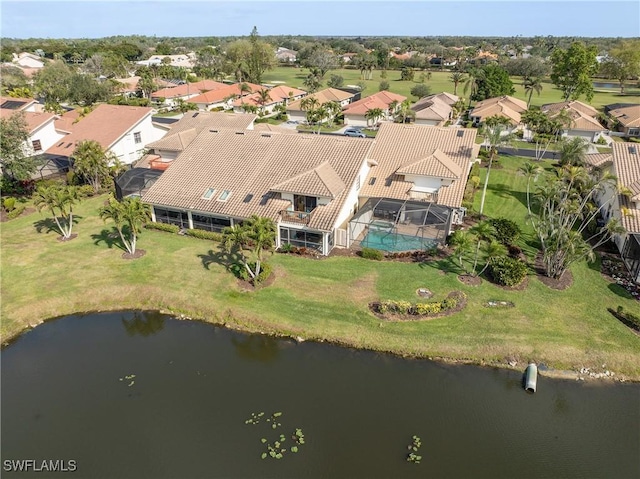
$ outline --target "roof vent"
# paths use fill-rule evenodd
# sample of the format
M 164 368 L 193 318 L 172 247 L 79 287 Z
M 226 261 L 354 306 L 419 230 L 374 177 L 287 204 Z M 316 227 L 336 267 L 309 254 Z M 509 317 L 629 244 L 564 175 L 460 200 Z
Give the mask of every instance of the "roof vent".
M 210 129 L 209 132 L 213 133 L 217 133 L 220 131 L 215 129 Z
M 262 135 L 261 133 L 261 137 L 263 137 L 270 138 L 271 136 L 271 134 L 267 134 L 263 133 Z
M 254 195 L 250 193 L 248 193 L 243 200 L 244 203 L 248 203 L 253 199 Z
M 199 114 L 199 112 L 197 112 L 193 114 L 192 117 L 193 118 L 197 117 Z
M 236 131 L 235 134 L 238 135 L 244 135 L 244 132 L 240 131 Z
M 372 179 L 371 177 L 368 184 L 370 185 L 374 185 L 376 181 L 377 178 L 376 177 L 372 177 Z
M 637 150 L 635 146 L 629 146 L 628 149 L 629 149 L 629 153 L 632 154 L 636 154 L 637 152 Z
M 385 185 L 386 187 L 390 187 L 392 183 L 392 178 L 387 178 L 386 182 L 385 180 Z
M 455 136 L 459 137 L 463 137 L 464 133 L 464 130 L 461 129 L 457 131 L 457 135 Z

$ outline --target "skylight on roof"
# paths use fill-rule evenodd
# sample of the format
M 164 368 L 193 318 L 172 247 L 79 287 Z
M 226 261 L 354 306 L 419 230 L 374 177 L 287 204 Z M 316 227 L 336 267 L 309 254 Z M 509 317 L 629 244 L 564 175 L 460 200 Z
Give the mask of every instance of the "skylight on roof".
M 227 201 L 231 194 L 231 191 L 229 190 L 224 190 L 220 195 L 218 198 L 218 201 Z
M 464 133 L 464 130 L 461 129 L 457 131 L 457 137 L 463 137 Z
M 25 102 L 21 101 L 7 100 L 0 105 L 0 108 L 5 109 L 16 110 L 20 108 L 21 106 L 25 105 Z
M 248 203 L 253 199 L 254 195 L 250 193 L 246 195 L 243 201 L 244 203 Z
M 376 181 L 377 178 L 375 177 L 371 177 L 369 181 L 369 185 L 374 185 Z
M 213 196 L 216 190 L 215 188 L 211 187 L 204 192 L 202 198 L 206 200 L 210 200 Z
M 635 146 L 629 146 L 628 149 L 629 149 L 629 153 L 632 154 L 636 154 L 637 152 L 637 150 Z

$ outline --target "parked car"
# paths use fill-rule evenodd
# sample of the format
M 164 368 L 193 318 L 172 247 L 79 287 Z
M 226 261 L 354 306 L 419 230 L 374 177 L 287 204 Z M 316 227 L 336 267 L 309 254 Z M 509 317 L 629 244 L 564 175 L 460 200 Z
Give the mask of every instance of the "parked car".
M 361 131 L 357 129 L 353 128 L 349 128 L 344 131 L 343 135 L 346 136 L 353 137 L 366 138 L 366 135 Z

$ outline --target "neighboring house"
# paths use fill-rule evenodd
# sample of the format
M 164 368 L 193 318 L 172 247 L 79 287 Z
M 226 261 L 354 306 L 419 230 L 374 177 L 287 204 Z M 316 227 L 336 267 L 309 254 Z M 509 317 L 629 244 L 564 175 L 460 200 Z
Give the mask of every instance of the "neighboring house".
M 121 161 L 126 164 L 130 164 L 141 158 L 147 143 L 153 142 L 163 137 L 167 133 L 168 128 L 152 123 L 152 108 L 101 104 L 83 118 L 76 114 L 73 121 L 73 115 L 64 115 L 56 125 L 59 130 L 66 130 L 70 133 L 45 151 L 49 157 L 60 158 L 70 158 L 79 142 L 86 140 L 95 140 L 106 150 L 112 153 Z
M 635 281 L 640 283 L 640 144 L 627 142 L 612 142 L 612 163 L 610 167 L 611 173 L 617 177 L 619 186 L 627 194 L 621 194 L 619 190 L 613 190 L 610 186 L 597 199 L 598 204 L 604 207 L 602 211 L 604 219 L 608 220 L 612 217 L 617 218 L 626 231 L 626 234 L 614 236 L 614 241 Z M 603 165 L 607 165 L 606 161 Z
M 135 166 L 147 166 L 154 169 L 167 169 L 183 150 L 204 130 L 231 129 L 235 131 L 254 130 L 254 121 L 257 115 L 219 112 L 187 112 L 180 120 L 170 125 L 170 129 L 164 137 L 154 142 L 148 143 L 146 146 L 149 151 L 142 163 Z
M 617 131 L 624 133 L 625 136 L 630 137 L 640 137 L 640 105 L 630 105 L 608 110 L 608 112 L 611 118 L 614 119 L 617 126 Z
M 151 98 L 154 101 L 159 103 L 163 106 L 171 108 L 178 105 L 178 100 L 186 101 L 192 98 L 196 97 L 204 92 L 225 88 L 229 85 L 211 80 L 202 80 L 202 81 L 191 83 L 187 83 L 177 86 L 164 88 L 152 93 Z
M 271 218 L 277 225 L 276 247 L 286 243 L 315 250 L 320 254 L 327 255 L 336 244 L 335 231 L 345 224 L 350 217 L 368 167 L 367 156 L 373 141 L 325 135 L 281 135 L 258 132 L 221 130 L 204 130 L 197 135 L 143 197 L 143 201 L 152 205 L 154 221 L 175 224 L 183 228 L 197 228 L 214 231 L 237 224 L 254 215 Z
M 353 61 L 354 59 L 358 54 L 356 53 L 351 52 L 347 52 L 342 55 L 341 58 L 344 63 L 349 63 Z
M 37 101 L 33 99 L 27 98 L 17 98 L 1 96 L 0 99 L 0 110 L 15 111 L 34 112 L 39 111 Z
M 572 101 L 562 102 L 542 105 L 541 110 L 552 118 L 556 116 L 562 111 L 566 111 L 571 119 L 571 123 L 562 133 L 562 137 L 579 137 L 591 142 L 595 142 L 602 136 L 608 139 L 608 129 L 601 125 L 597 118 L 598 112 L 595 108 L 576 100 Z
M 277 50 L 275 55 L 278 61 L 283 62 L 289 62 L 294 63 L 297 59 L 297 52 L 293 50 L 282 47 L 279 47 Z
M 195 60 L 196 58 L 195 53 L 188 53 L 190 54 L 167 55 L 152 55 L 149 59 L 136 62 L 136 64 L 146 66 L 166 64 L 165 58 L 169 59 L 168 65 L 177 67 L 186 68 L 192 68 L 195 64 Z
M 521 114 L 527 110 L 527 103 L 523 101 L 510 96 L 504 96 L 487 99 L 477 103 L 473 109 L 469 114 L 470 119 L 475 127 L 481 126 L 487 118 L 496 116 L 507 119 L 511 126 L 511 130 L 515 130 L 521 122 Z
M 415 124 L 435 126 L 444 126 L 445 123 L 453 119 L 453 105 L 459 101 L 459 97 L 449 93 L 443 92 L 422 98 L 412 105 L 411 108 L 415 113 Z
M 405 124 L 382 123 L 368 158 L 372 165 L 361 189 L 358 215 L 350 222 L 349 240 L 356 240 L 366 246 L 371 233 L 377 240 L 380 229 L 385 234 L 387 243 L 393 241 L 416 245 L 412 249 L 420 249 L 433 246 L 442 241 L 450 234 L 453 224 L 461 224 L 466 209 L 461 206 L 468 175 L 472 162 L 476 159 L 479 146 L 474 143 L 478 131 L 471 129 L 457 129 Z
M 330 102 L 338 102 L 342 108 L 349 104 L 356 95 L 356 94 L 333 88 L 328 88 L 306 96 L 317 99 L 320 105 Z M 306 111 L 303 110 L 301 106 L 302 99 L 289 103 L 286 110 L 291 120 L 302 122 L 306 121 Z
M 13 58 L 12 62 L 17 65 L 21 67 L 32 69 L 40 69 L 44 67 L 44 62 L 41 57 L 37 55 L 25 52 L 17 54 L 13 53 Z
M 392 119 L 393 115 L 398 108 L 399 104 L 406 100 L 407 97 L 386 91 L 381 91 L 370 96 L 349 104 L 343 109 L 344 123 L 351 126 L 368 126 L 372 124 L 372 121 L 367 119 L 366 115 L 368 111 L 378 108 L 383 111 L 383 116 L 377 119 L 377 121 Z M 390 112 L 390 105 L 396 101 L 396 109 Z
M 255 84 L 245 82 L 228 85 L 224 83 L 222 87 L 205 92 L 188 100 L 189 103 L 196 104 L 199 110 L 204 111 L 208 111 L 214 109 L 222 109 L 227 110 L 232 108 L 233 102 L 236 98 L 264 89 L 262 86 Z M 249 92 L 241 92 L 241 86 L 243 84 L 249 88 Z
M 250 105 L 263 110 L 265 115 L 269 115 L 273 113 L 275 108 L 280 105 L 287 105 L 291 102 L 298 100 L 304 97 L 308 92 L 283 85 L 269 89 L 269 99 L 262 105 L 259 92 L 255 92 L 240 98 L 235 99 L 232 103 L 233 108 L 235 112 L 244 112 L 243 105 Z M 261 88 L 258 91 L 265 89 Z

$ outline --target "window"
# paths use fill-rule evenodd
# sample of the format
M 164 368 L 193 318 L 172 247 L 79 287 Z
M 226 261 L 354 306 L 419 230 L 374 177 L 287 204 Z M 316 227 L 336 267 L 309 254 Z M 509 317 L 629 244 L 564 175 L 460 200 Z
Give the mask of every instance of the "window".
M 224 190 L 220 195 L 218 198 L 218 201 L 227 201 L 230 196 L 231 192 L 228 190 Z
M 206 190 L 203 195 L 202 198 L 206 200 L 210 200 L 213 196 L 216 190 L 214 190 L 216 189 L 211 187 Z
M 33 140 L 32 142 L 32 146 L 35 152 L 36 151 L 40 151 L 42 150 L 41 141 L 39 140 Z
M 138 144 L 142 142 L 141 137 L 141 133 L 139 132 L 134 132 L 134 141 L 137 145 Z

